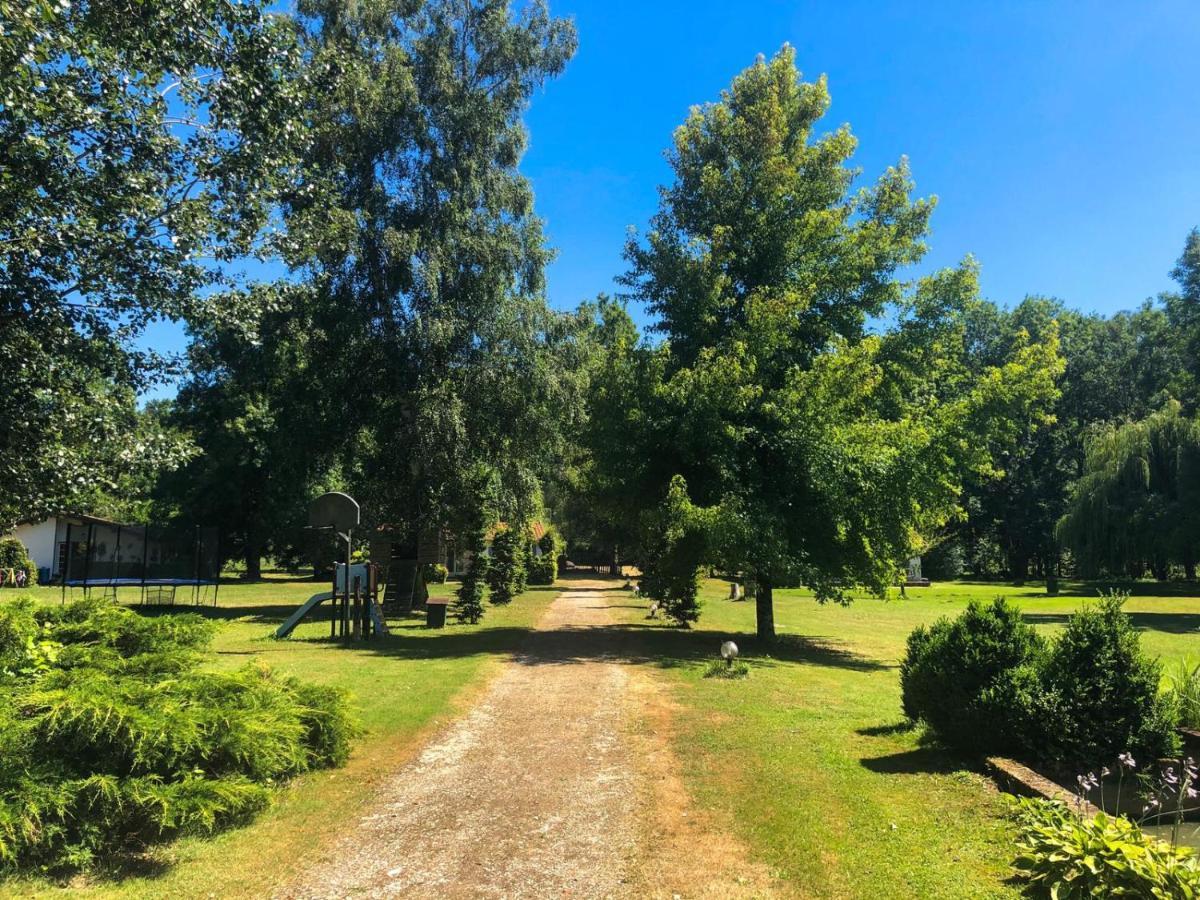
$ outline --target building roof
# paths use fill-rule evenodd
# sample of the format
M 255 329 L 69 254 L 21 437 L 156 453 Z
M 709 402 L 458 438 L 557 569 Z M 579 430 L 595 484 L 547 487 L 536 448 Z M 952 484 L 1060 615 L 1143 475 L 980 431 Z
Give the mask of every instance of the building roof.
M 28 517 L 18 520 L 18 525 L 39 523 L 53 519 L 74 519 L 86 524 L 97 524 L 124 527 L 138 527 L 129 523 L 122 523 L 106 518 L 86 514 L 61 512 L 40 517 Z

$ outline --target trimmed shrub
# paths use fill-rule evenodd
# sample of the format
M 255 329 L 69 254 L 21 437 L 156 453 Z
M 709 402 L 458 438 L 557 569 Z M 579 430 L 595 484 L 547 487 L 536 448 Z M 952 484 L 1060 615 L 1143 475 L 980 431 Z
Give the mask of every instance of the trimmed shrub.
M 902 704 L 906 717 L 926 722 L 944 742 L 964 750 L 982 752 L 1009 752 L 1020 749 L 1029 697 L 1036 689 L 1036 664 L 1044 652 L 1043 641 L 1021 617 L 1019 610 L 1000 597 L 988 605 L 972 602 L 957 620 L 942 619 L 927 627 L 917 627 L 908 638 L 906 655 L 901 665 Z
M 428 563 L 423 566 L 422 573 L 423 579 L 426 584 L 443 584 L 447 582 L 449 575 L 449 570 L 445 565 L 438 563 Z
M 1040 707 L 1033 721 L 1041 725 L 1031 737 L 1040 759 L 1073 772 L 1110 763 L 1122 752 L 1130 752 L 1137 758 L 1153 759 L 1173 754 L 1178 749 L 1173 704 L 1158 691 L 1162 673 L 1158 662 L 1143 653 L 1139 636 L 1122 607 L 1128 595 L 1112 591 L 1097 605 L 1074 613 L 1042 666 Z
M 495 605 L 506 605 L 524 589 L 527 579 L 526 554 L 522 532 L 512 528 L 505 528 L 497 531 L 492 541 L 492 554 L 486 578 L 489 591 L 488 600 Z
M 1200 896 L 1200 861 L 1193 851 L 1151 838 L 1127 818 L 1100 813 L 1089 819 L 1076 814 L 1060 802 L 1029 798 L 1012 798 L 1012 813 L 1017 825 L 1017 857 L 1013 865 L 1019 877 L 1028 883 L 1032 894 L 1064 900 L 1103 897 L 1180 898 Z
M 1122 608 L 1125 596 L 1113 593 L 1095 607 L 1073 613 L 1063 633 L 1047 647 L 1021 618 L 1018 610 L 1000 598 L 986 608 L 972 602 L 958 620 L 942 619 L 929 628 L 919 627 L 910 635 L 901 673 L 903 711 L 911 719 L 925 721 L 942 741 L 961 750 L 982 753 L 1011 753 L 1049 765 L 1062 772 L 1076 772 L 1112 764 L 1120 753 L 1129 752 L 1138 758 L 1157 758 L 1174 754 L 1179 742 L 1174 730 L 1177 704 L 1159 692 L 1160 666 L 1142 652 L 1139 637 Z
M 28 555 L 28 551 L 21 541 L 13 536 L 0 539 L 0 570 L 5 573 L 4 586 L 15 586 L 15 582 L 9 580 L 8 573 L 24 571 L 26 578 L 25 584 L 29 586 L 37 585 L 37 571 L 35 565 Z
M 558 568 L 558 556 L 561 549 L 560 541 L 556 532 L 552 529 L 547 529 L 541 538 L 537 541 L 538 555 L 530 555 L 528 562 L 528 580 L 529 584 L 544 585 L 552 584 L 557 580 Z
M 354 729 L 339 691 L 276 675 L 266 666 L 252 665 L 228 674 L 199 670 L 215 626 L 195 614 L 147 618 L 109 602 L 91 600 L 60 607 L 37 607 L 25 598 L 0 610 L 0 868 L 82 869 L 98 859 L 144 850 L 147 846 L 189 834 L 208 834 L 250 818 L 269 803 L 273 786 L 301 772 L 345 763 Z

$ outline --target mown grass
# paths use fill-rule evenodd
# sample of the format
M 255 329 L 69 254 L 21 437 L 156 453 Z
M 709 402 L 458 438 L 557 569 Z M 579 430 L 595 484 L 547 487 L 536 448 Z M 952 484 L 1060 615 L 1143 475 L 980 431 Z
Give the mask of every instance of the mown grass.
M 532 589 L 503 608 L 487 606 L 484 620 L 477 626 L 448 625 L 445 630 L 426 630 L 420 617 L 391 621 L 392 637 L 352 644 L 328 641 L 328 613 L 318 612 L 316 621 L 302 623 L 289 641 L 273 640 L 273 631 L 301 602 L 328 585 L 307 579 L 272 577 L 260 583 L 222 585 L 219 607 L 195 610 L 224 622 L 214 643 L 213 667 L 233 669 L 256 659 L 296 676 L 345 688 L 365 730 L 346 768 L 307 775 L 284 787 L 272 808 L 250 825 L 207 839 L 186 839 L 155 852 L 135 867 L 79 878 L 66 885 L 29 877 L 0 883 L 0 896 L 46 896 L 70 892 L 94 897 L 265 897 L 296 874 L 318 864 L 322 842 L 355 826 L 374 786 L 414 753 L 428 733 L 457 712 L 485 680 L 490 668 L 513 651 L 558 591 L 550 587 Z M 30 592 L 44 602 L 60 602 L 58 589 L 40 588 Z M 454 584 L 434 587 L 433 594 L 449 595 Z M 137 594 L 128 591 L 121 601 L 134 602 Z M 170 614 L 170 610 L 146 610 L 147 614 Z M 196 609 L 182 602 L 175 610 Z
M 678 709 L 675 740 L 689 789 L 700 803 L 715 811 L 797 895 L 820 897 L 1007 897 L 1020 893 L 1010 881 L 1011 842 L 1001 797 L 968 761 L 923 742 L 919 732 L 905 728 L 900 711 L 898 665 L 908 633 L 919 624 L 960 612 L 968 600 L 1005 595 L 1020 605 L 1039 630 L 1056 631 L 1072 611 L 1099 595 L 1096 586 L 1065 585 L 1061 597 L 1047 598 L 1041 586 L 954 583 L 907 591 L 906 599 L 858 599 L 849 607 L 818 605 L 806 591 L 777 591 L 778 645 L 768 648 L 754 645 L 754 603 L 728 601 L 728 584 L 709 580 L 701 593 L 705 603 L 700 623 L 687 632 L 645 618 L 645 602 L 617 599 L 627 630 L 637 635 L 638 656 L 663 668 Z M 1144 589 L 1127 604 L 1150 652 L 1170 658 L 1200 651 L 1200 596 L 1149 596 Z M 736 680 L 704 678 L 707 667 L 725 638 L 735 639 L 751 669 L 749 677 Z
M 612 602 L 622 622 L 613 644 L 637 662 L 660 669 L 677 711 L 673 738 L 689 789 L 798 895 L 821 897 L 1009 897 L 1019 892 L 1009 880 L 1012 849 L 1000 795 L 965 761 L 922 742 L 920 733 L 904 728 L 900 711 L 897 665 L 912 627 L 960 612 L 968 600 L 1005 595 L 1020 605 L 1038 629 L 1052 633 L 1074 609 L 1098 596 L 1099 586 L 1064 583 L 1061 596 L 1049 599 L 1040 585 L 943 583 L 886 601 L 862 597 L 848 607 L 818 605 L 804 590 L 777 592 L 778 645 L 755 647 L 753 603 L 729 602 L 727 583 L 705 582 L 703 615 L 697 626 L 684 632 L 645 618 L 648 604 L 614 588 Z M 375 784 L 403 762 L 435 725 L 462 708 L 491 667 L 517 646 L 557 591 L 547 588 L 531 591 L 506 608 L 490 608 L 482 625 L 427 632 L 417 620 L 399 624 L 391 640 L 348 646 L 329 644 L 327 619 L 300 626 L 292 642 L 270 640 L 275 625 L 310 594 L 325 587 L 309 581 L 274 579 L 260 584 L 223 587 L 217 615 L 227 622 L 216 641 L 214 666 L 235 667 L 257 657 L 285 671 L 349 688 L 368 731 L 346 769 L 303 777 L 284 790 L 275 807 L 251 826 L 207 840 L 182 841 L 146 861 L 144 871 L 125 871 L 72 885 L 87 895 L 122 897 L 263 896 L 299 871 L 319 864 L 318 849 L 327 837 L 354 826 Z M 1149 651 L 1169 659 L 1200 653 L 1200 598 L 1174 585 L 1168 597 L 1143 582 L 1127 605 Z M 703 677 L 726 637 L 738 642 L 751 674 L 739 680 Z M 0 885 L 0 894 L 56 894 L 50 882 L 23 881 Z M 40 590 L 45 602 L 58 602 L 58 591 Z

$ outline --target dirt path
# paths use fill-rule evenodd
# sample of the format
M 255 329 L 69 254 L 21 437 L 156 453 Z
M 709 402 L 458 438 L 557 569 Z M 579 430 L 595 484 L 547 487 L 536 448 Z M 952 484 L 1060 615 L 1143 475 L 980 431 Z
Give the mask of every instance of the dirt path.
M 648 772 L 646 761 L 654 758 L 660 771 L 672 770 L 662 730 L 641 713 L 651 677 L 622 658 L 622 632 L 612 628 L 613 616 L 601 584 L 576 583 L 554 601 L 520 653 L 507 663 L 472 710 L 437 736 L 419 757 L 383 784 L 379 799 L 355 831 L 338 842 L 324 862 L 313 865 L 308 879 L 279 894 L 284 897 L 410 896 L 481 897 L 759 896 L 766 893 L 759 878 L 754 889 L 743 889 L 745 867 L 734 881 L 715 875 L 694 842 L 701 834 L 680 832 L 694 856 L 687 872 L 664 871 L 657 858 L 676 836 L 666 824 L 687 819 L 687 800 L 673 777 L 659 777 Z M 682 892 L 666 882 L 689 882 L 700 890 Z M 722 836 L 723 853 L 729 854 L 730 841 Z M 732 861 L 742 863 L 744 854 L 733 852 Z

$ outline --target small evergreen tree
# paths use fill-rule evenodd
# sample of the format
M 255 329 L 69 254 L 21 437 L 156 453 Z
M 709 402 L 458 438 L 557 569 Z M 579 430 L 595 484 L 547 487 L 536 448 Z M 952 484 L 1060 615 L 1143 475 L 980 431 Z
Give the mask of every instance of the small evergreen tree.
M 492 542 L 492 553 L 487 578 L 490 602 L 496 605 L 505 605 L 525 588 L 527 580 L 526 557 L 524 530 L 509 527 L 497 530 Z
M 472 529 L 466 540 L 467 550 L 470 555 L 468 566 L 456 595 L 455 614 L 460 624 L 477 624 L 483 616 L 483 601 L 485 581 L 488 577 L 490 567 L 488 558 L 485 553 L 485 532 L 483 528 Z

